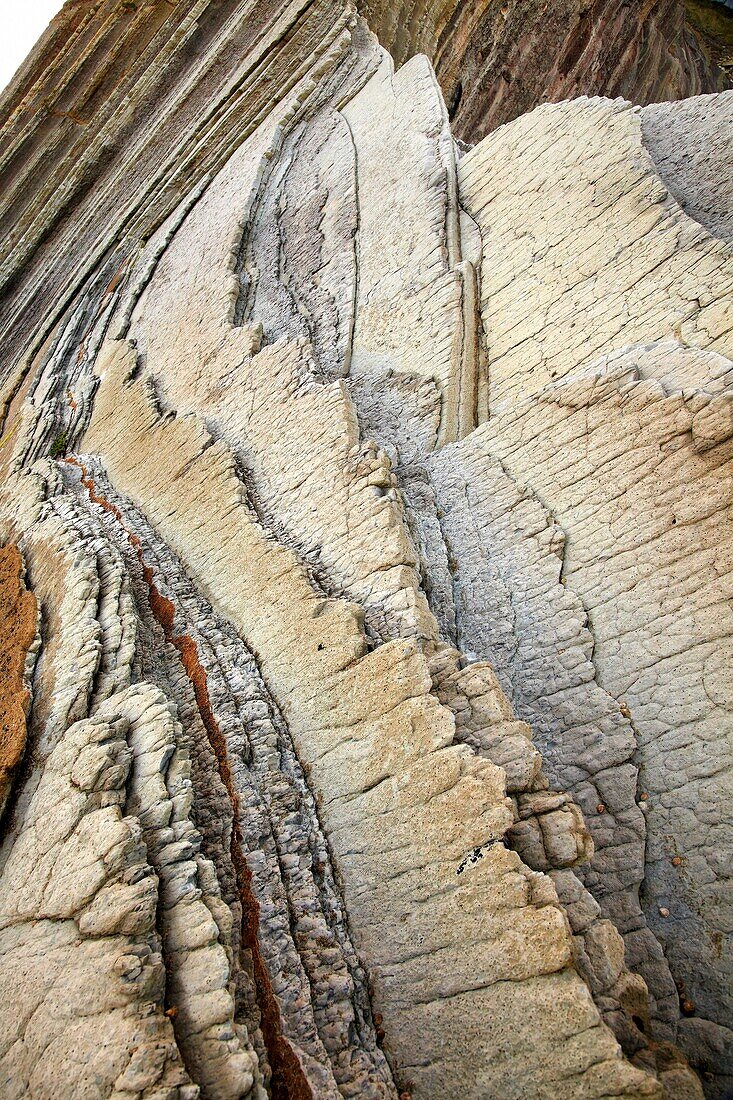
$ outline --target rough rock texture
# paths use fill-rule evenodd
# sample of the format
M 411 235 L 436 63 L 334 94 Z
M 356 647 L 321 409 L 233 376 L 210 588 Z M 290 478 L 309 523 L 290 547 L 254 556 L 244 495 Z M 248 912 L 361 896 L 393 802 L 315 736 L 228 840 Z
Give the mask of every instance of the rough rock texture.
M 441 78 L 440 34 L 454 37 L 447 71 L 473 71 L 460 41 L 481 9 L 367 10 L 382 44 L 349 4 L 182 3 L 68 5 L 5 97 L 2 435 L 0 443 L 0 536 L 11 731 L 0 849 L 0 1091 L 5 1096 L 292 1100 L 315 1098 L 699 1098 L 725 1096 L 731 1085 L 729 653 L 731 353 L 730 193 L 714 184 L 728 158 L 731 93 L 643 109 L 603 98 L 539 108 L 460 156 L 439 81 L 425 55 L 394 65 L 428 44 Z M 683 35 L 667 51 L 653 17 L 642 83 L 668 93 L 670 69 L 693 47 Z
M 672 195 L 691 218 L 706 227 L 713 235 L 730 241 L 733 236 L 733 194 L 720 182 L 726 178 L 733 155 L 733 109 L 729 96 L 697 97 L 675 104 L 657 104 L 647 107 L 641 114 L 643 143 L 653 159 L 657 172 Z
M 93 271 L 108 284 L 127 257 L 204 177 L 223 166 L 230 154 L 309 69 L 316 74 L 342 32 L 351 6 L 346 0 L 138 0 L 69 0 L 0 99 L 0 186 L 3 190 L 0 236 L 0 321 L 4 334 L 3 374 L 27 349 L 30 335 L 38 337 L 37 296 L 42 291 L 50 305 L 44 312 L 44 336 L 74 292 Z M 730 85 L 686 20 L 681 0 L 597 0 L 589 6 L 579 0 L 554 0 L 549 10 L 533 0 L 388 4 L 380 0 L 365 0 L 364 12 L 383 45 L 401 64 L 418 52 L 432 58 L 460 138 L 472 141 L 544 100 L 583 94 L 608 94 L 645 102 L 717 91 Z
M 649 103 L 730 88 L 727 55 L 720 56 L 719 40 L 730 42 L 732 33 L 727 27 L 710 38 L 704 20 L 689 16 L 686 4 L 677 0 L 589 0 L 559 0 L 547 5 L 521 0 L 497 3 L 493 0 L 432 2 L 417 6 L 409 0 L 387 5 L 378 0 L 362 0 L 360 6 L 378 35 L 400 64 L 417 51 L 432 57 L 458 138 L 471 142 L 547 100 L 555 102 L 572 96 L 601 94 L 625 97 L 637 103 Z
M 0 549 L 0 817 L 4 811 L 14 774 L 22 758 L 25 748 L 31 697 L 29 687 L 35 655 L 40 641 L 37 636 L 37 625 L 38 610 L 35 598 L 25 587 L 23 580 L 23 561 L 16 546 L 9 544 Z
M 729 164 L 733 98 L 729 94 L 635 111 L 606 101 L 587 101 L 541 109 L 479 145 L 460 164 L 461 199 L 483 230 L 482 313 L 490 360 L 490 420 L 459 450 L 445 449 L 430 462 L 436 495 L 457 567 L 452 590 L 458 645 L 493 663 L 520 716 L 534 726 L 551 780 L 576 794 L 594 838 L 597 856 L 582 877 L 626 939 L 628 961 L 646 977 L 663 1034 L 675 1035 L 701 1068 L 723 1070 L 722 1095 L 731 1075 L 730 868 L 732 834 L 725 809 L 730 790 L 730 548 L 733 318 L 730 313 L 733 260 L 729 233 L 730 195 L 714 165 Z M 503 173 L 512 174 L 522 199 L 522 221 L 512 223 Z M 572 129 L 577 177 L 572 184 L 563 163 Z M 554 167 L 561 158 L 564 167 L 554 188 L 536 187 Z M 501 308 L 502 300 L 520 295 L 522 312 Z M 544 114 L 547 126 L 531 128 Z
M 550 383 L 591 365 L 602 355 L 629 345 L 668 340 L 728 356 L 733 352 L 733 251 L 722 229 L 730 203 L 730 190 L 718 175 L 717 195 L 712 193 L 706 168 L 698 192 L 692 170 L 676 173 L 666 148 L 672 128 L 665 108 L 635 109 L 621 101 L 594 99 L 542 107 L 489 137 L 460 162 L 461 198 L 469 214 L 481 224 L 484 247 L 481 275 L 481 311 L 490 362 L 491 406 L 540 392 Z M 645 374 L 683 386 L 703 384 L 711 374 L 710 359 L 696 355 L 649 356 Z M 729 162 L 730 129 L 733 124 L 733 91 L 711 99 L 711 118 L 720 122 L 720 151 L 708 151 L 711 164 Z M 715 128 L 709 124 L 704 98 L 679 107 L 694 133 L 696 111 L 704 117 L 702 143 L 714 140 Z M 664 184 L 673 174 L 688 215 Z M 718 213 L 692 218 L 709 203 Z M 692 166 L 697 158 L 688 150 L 684 161 Z M 694 149 L 696 138 L 685 139 Z

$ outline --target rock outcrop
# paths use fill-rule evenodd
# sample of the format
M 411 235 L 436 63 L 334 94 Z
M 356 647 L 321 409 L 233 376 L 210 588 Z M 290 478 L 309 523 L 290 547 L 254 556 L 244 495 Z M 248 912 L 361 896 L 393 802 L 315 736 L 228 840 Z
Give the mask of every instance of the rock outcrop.
M 472 142 L 546 101 L 554 102 L 581 95 L 621 96 L 642 104 L 724 90 L 730 87 L 729 51 L 733 38 L 733 21 L 722 11 L 706 18 L 698 0 L 633 0 L 632 4 L 611 0 L 558 0 L 546 6 L 529 0 L 481 1 L 469 4 L 454 0 L 416 5 L 408 0 L 388 5 L 381 0 L 362 0 L 361 7 L 381 41 L 400 64 L 419 51 L 432 58 L 458 138 Z
M 524 45 L 507 10 L 501 38 L 496 6 L 395 8 L 331 3 L 182 3 L 68 4 L 6 93 L 2 189 L 4 381 L 0 449 L 0 577 L 3 605 L 3 752 L 0 776 L 0 1094 L 10 1097 L 241 1098 L 690 1098 L 726 1096 L 733 1084 L 730 936 L 730 564 L 733 252 L 729 166 L 733 92 L 638 108 L 620 99 L 584 98 L 537 108 L 465 150 L 456 143 L 534 105 L 581 89 L 590 70 L 613 93 L 622 72 L 641 99 L 709 86 L 712 68 L 685 33 L 668 40 L 664 12 L 635 25 L 617 69 L 584 38 L 556 83 L 537 65 L 526 95 L 500 95 L 495 69 L 501 45 L 530 67 L 541 9 L 526 4 Z M 487 97 L 445 101 L 452 80 L 482 85 Z
M 17 547 L 8 542 L 0 551 L 0 605 L 2 612 L 0 623 L 0 815 L 4 810 L 15 775 L 24 755 L 31 698 L 29 686 L 33 669 L 34 656 L 40 643 L 37 630 L 38 607 L 34 597 L 25 587 L 22 576 L 23 562 Z

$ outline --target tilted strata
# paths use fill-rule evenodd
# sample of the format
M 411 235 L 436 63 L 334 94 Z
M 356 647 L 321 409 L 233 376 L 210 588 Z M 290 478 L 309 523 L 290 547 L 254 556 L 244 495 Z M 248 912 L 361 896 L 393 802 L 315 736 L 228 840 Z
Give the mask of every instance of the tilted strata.
M 495 486 L 471 510 L 480 546 L 498 540 L 511 550 L 492 555 L 494 569 L 483 567 L 481 581 L 492 594 L 488 614 L 465 609 L 459 641 L 504 669 L 515 707 L 540 735 L 552 781 L 572 790 L 582 806 L 596 844 L 596 859 L 584 878 L 625 936 L 630 960 L 646 977 L 662 1020 L 676 1018 L 675 989 L 646 933 L 637 895 L 678 985 L 683 1006 L 694 1005 L 694 1018 L 680 1020 L 676 1033 L 689 1047 L 707 1046 L 706 1064 L 728 1043 L 729 958 L 722 948 L 726 932 L 728 825 L 724 809 L 729 773 L 727 673 L 730 551 L 721 517 L 730 514 L 731 395 L 695 389 L 671 392 L 644 377 L 645 352 L 631 350 L 592 372 L 556 383 L 514 416 L 500 412 L 478 433 L 456 471 L 438 460 L 439 501 L 444 502 L 452 543 L 461 547 L 471 466 L 483 452 L 494 471 Z M 510 607 L 518 646 L 500 622 L 504 603 Z M 544 574 L 543 596 L 537 596 L 538 578 Z M 515 461 L 518 451 L 533 458 Z
M 726 551 L 730 433 L 729 200 L 710 185 L 724 154 L 731 94 L 642 110 L 603 98 L 542 107 L 460 154 L 431 62 L 418 55 L 399 68 L 348 4 L 211 9 L 202 1 L 173 37 L 159 5 L 129 12 L 109 66 L 123 88 L 140 61 L 135 126 L 109 91 L 107 128 L 46 158 L 53 129 L 36 131 L 18 102 L 12 127 L 27 125 L 25 161 L 42 172 L 35 190 L 7 191 L 9 362 L 0 468 L 0 533 L 17 580 L 21 562 L 42 618 L 19 646 L 32 696 L 26 754 L 6 804 L 0 862 L 1 1005 L 0 1089 L 9 1096 L 230 1097 L 701 1097 L 697 1067 L 712 1097 L 725 1095 L 731 1075 L 727 896 Z M 66 12 L 75 28 L 59 66 L 78 73 L 108 46 L 119 17 L 103 6 Z M 88 192 L 41 202 L 75 147 Z M 51 294 L 68 278 L 71 240 L 74 278 L 40 327 L 29 320 L 43 274 Z M 676 110 L 689 136 L 684 169 L 666 135 Z M 32 98 L 42 75 L 30 60 L 18 82 Z M 154 92 L 167 72 L 169 97 L 161 111 Z
M 672 2 L 620 4 L 613 0 L 597 0 L 589 4 L 564 0 L 547 7 L 522 0 L 497 5 L 483 0 L 469 5 L 453 0 L 416 5 L 406 0 L 387 5 L 378 0 L 361 0 L 360 9 L 400 65 L 417 51 L 432 58 L 459 138 L 471 142 L 543 102 L 596 94 L 624 97 L 640 104 L 722 90 L 730 86 L 724 70 L 713 60 L 696 21 L 688 17 L 685 4 Z
M 675 117 L 672 106 L 636 111 L 601 100 L 555 107 L 538 146 L 522 119 L 472 151 L 461 163 L 461 196 L 502 265 L 491 264 L 486 247 L 482 269 L 483 319 L 491 365 L 490 417 L 455 463 L 446 450 L 431 459 L 452 545 L 458 557 L 474 542 L 465 567 L 481 574 L 456 602 L 462 613 L 458 643 L 493 662 L 516 707 L 541 737 L 548 774 L 579 797 L 598 851 L 586 881 L 626 937 L 630 961 L 645 975 L 666 1028 L 675 1015 L 674 992 L 662 957 L 642 926 L 647 921 L 664 950 L 684 1010 L 694 1015 L 674 1026 L 697 1062 L 730 1068 L 727 884 L 730 837 L 724 810 L 730 731 L 727 683 L 730 473 L 733 254 L 727 229 L 729 192 L 719 188 L 715 197 L 705 169 L 697 192 L 692 171 L 670 173 L 668 133 L 661 121 Z M 727 155 L 733 101 L 727 93 L 709 104 L 702 98 L 678 105 L 682 119 L 704 118 L 702 134 L 721 136 L 703 154 L 712 166 Z M 582 183 L 547 192 L 536 185 L 562 148 L 573 112 L 585 141 L 574 152 Z M 520 230 L 507 219 L 506 197 L 490 182 L 521 155 L 525 168 L 514 173 L 524 197 Z M 497 302 L 518 291 L 525 307 L 510 328 Z M 697 163 L 695 127 L 688 126 L 686 163 Z M 655 168 L 677 182 L 675 198 L 661 184 Z M 476 461 L 491 480 L 474 490 Z M 615 171 L 622 152 L 639 173 Z M 562 226 L 573 225 L 573 250 L 567 250 Z M 487 590 L 486 603 L 474 601 L 477 582 Z M 554 343 L 561 331 L 568 337 L 562 351 Z M 479 184 L 477 157 L 486 166 Z
M 593 99 L 542 107 L 482 142 L 460 162 L 461 202 L 486 235 L 481 274 L 482 320 L 490 359 L 491 407 L 519 396 L 539 393 L 547 384 L 592 364 L 602 354 L 634 344 L 670 339 L 727 356 L 731 354 L 733 259 L 728 235 L 709 226 L 710 219 L 695 220 L 694 204 L 688 216 L 662 181 L 654 162 L 657 144 L 644 138 L 666 124 L 655 107 L 650 114 L 621 101 Z M 683 357 L 673 378 L 678 386 L 704 384 L 710 369 L 694 355 L 687 370 Z M 733 114 L 733 93 L 723 93 L 710 109 L 723 118 L 725 136 Z M 648 373 L 657 378 L 667 363 L 663 356 L 648 364 Z M 727 209 L 727 187 L 715 208 Z M 704 115 L 705 99 L 690 101 Z M 660 153 L 662 174 L 668 174 L 667 159 Z M 522 309 L 513 309 L 509 303 L 521 297 Z

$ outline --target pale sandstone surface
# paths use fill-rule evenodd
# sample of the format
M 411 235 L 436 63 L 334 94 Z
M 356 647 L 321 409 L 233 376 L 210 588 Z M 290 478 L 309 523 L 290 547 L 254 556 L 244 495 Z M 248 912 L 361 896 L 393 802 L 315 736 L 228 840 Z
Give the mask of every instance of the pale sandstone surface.
M 207 172 L 217 172 L 251 131 L 329 51 L 356 8 L 347 0 L 107 0 L 69 0 L 0 99 L 0 183 L 3 193 L 0 285 L 7 290 L 0 308 L 4 347 L 3 377 L 38 337 L 37 295 L 48 295 L 44 322 L 54 324 L 85 280 L 93 276 L 105 286 L 138 243 L 149 236 Z M 459 129 L 458 136 L 471 141 L 543 100 L 587 94 L 611 94 L 646 103 L 719 90 L 730 83 L 686 21 L 682 0 L 622 4 L 617 0 L 596 0 L 590 8 L 575 0 L 557 0 L 550 16 L 531 0 L 513 0 L 509 3 L 387 3 L 383 0 L 363 0 L 364 15 L 400 65 L 419 52 L 431 57 Z
M 728 356 L 733 353 L 733 252 L 728 241 L 712 235 L 705 219 L 694 221 L 694 203 L 687 215 L 665 185 L 642 138 L 643 113 L 624 102 L 595 99 L 544 106 L 495 133 L 460 160 L 459 173 L 461 202 L 481 227 L 484 246 L 481 279 L 482 320 L 490 359 L 491 404 L 540 391 L 549 383 L 590 364 L 601 355 L 629 344 L 671 339 Z M 704 182 L 701 203 L 712 203 L 723 219 L 731 191 L 724 175 L 715 197 Z M 718 112 L 729 120 L 733 93 L 723 93 Z M 721 161 L 725 161 L 729 131 L 722 125 Z M 705 370 L 683 382 L 705 383 Z
M 731 98 L 727 95 L 643 109 L 640 120 L 625 106 L 597 100 L 540 109 L 549 124 L 533 132 L 529 117 L 503 129 L 460 161 L 460 198 L 481 228 L 483 320 L 490 362 L 489 420 L 463 447 L 444 449 L 428 463 L 456 570 L 449 589 L 444 579 L 430 601 L 454 630 L 454 643 L 493 663 L 519 715 L 533 726 L 552 783 L 571 790 L 583 807 L 597 853 L 581 876 L 625 937 L 629 962 L 646 977 L 663 1032 L 678 1039 L 701 1067 L 723 1072 L 710 1093 L 724 1096 L 730 1085 L 730 813 L 730 596 L 731 280 L 733 253 L 729 242 Z M 584 138 L 572 154 L 581 175 L 576 188 L 563 172 L 551 187 L 538 186 L 540 171 L 556 158 L 572 113 Z M 489 181 L 514 164 L 523 198 L 521 221 L 510 227 L 506 194 Z M 503 296 L 521 293 L 522 310 L 497 309 Z M 638 169 L 622 177 L 612 168 L 622 160 Z M 537 308 L 553 323 L 537 331 Z M 571 250 L 562 226 L 573 226 Z M 478 184 L 478 161 L 488 169 Z
M 632 349 L 609 365 L 554 385 L 532 402 L 498 414 L 477 433 L 456 469 L 445 451 L 436 459 L 453 547 L 468 570 L 458 642 L 492 660 L 511 690 L 514 705 L 540 736 L 552 781 L 573 790 L 585 812 L 598 854 L 585 880 L 627 937 L 631 961 L 640 967 L 655 997 L 675 994 L 654 956 L 644 960 L 638 897 L 682 993 L 704 1020 L 712 1046 L 731 1043 L 713 1024 L 730 1027 L 730 957 L 723 947 L 730 928 L 730 822 L 725 806 L 730 796 L 730 546 L 732 395 L 698 390 L 668 392 L 657 382 L 645 381 Z M 468 598 L 473 570 L 493 596 L 479 614 Z M 501 642 L 501 604 L 510 605 L 521 644 Z M 496 486 L 494 493 L 475 473 L 479 453 L 489 457 Z M 464 523 L 470 522 L 478 548 L 469 552 Z M 459 486 L 478 506 L 460 509 Z M 540 638 L 555 640 L 548 650 Z
M 694 97 L 677 104 L 652 104 L 641 112 L 643 142 L 653 159 L 656 170 L 670 191 L 690 217 L 704 225 L 712 234 L 730 240 L 733 235 L 733 196 L 726 182 L 733 153 L 733 97 L 728 95 Z
M 375 998 L 397 1067 L 411 1077 L 416 1054 L 425 1065 L 418 1088 L 431 1094 L 444 1082 L 463 1079 L 465 1090 L 473 1093 L 461 1049 L 451 1064 L 440 1026 L 410 1032 L 411 1011 L 422 1001 L 427 1004 L 471 990 L 483 1012 L 492 1016 L 492 987 L 510 977 L 518 985 L 501 1013 L 513 1030 L 521 1014 L 521 979 L 555 972 L 569 964 L 569 937 L 549 882 L 536 881 L 513 855 L 492 844 L 511 823 L 500 771 L 465 748 L 451 747 L 451 717 L 430 694 L 429 670 L 412 642 L 388 642 L 369 654 L 354 609 L 314 593 L 293 555 L 269 538 L 249 509 L 231 460 L 220 444 L 209 448 L 194 415 L 160 421 L 139 380 L 126 393 L 129 420 L 121 417 L 113 395 L 132 363 L 125 343 L 99 364 L 103 378 L 85 445 L 97 451 L 113 484 L 142 505 L 154 526 L 201 584 L 204 569 L 213 602 L 244 634 L 285 717 L 301 759 L 305 759 L 342 882 L 356 944 L 369 963 Z M 585 1038 L 586 1058 L 612 1057 L 613 1041 L 595 1019 L 596 1040 Z M 581 1060 L 567 1086 L 570 1094 L 584 1095 L 586 1063 Z M 486 854 L 456 875 L 456 869 L 473 848 L 488 847 Z M 162 479 L 152 454 L 171 455 L 171 473 Z M 195 503 L 204 491 L 210 506 L 202 516 Z M 474 914 L 473 925 L 455 923 L 459 912 Z M 423 955 L 430 954 L 432 977 L 425 976 Z M 501 914 L 508 907 L 517 913 L 508 923 Z
M 6 301 L 22 368 L 4 389 L 0 537 L 17 546 L 42 619 L 25 664 L 29 748 L 9 796 L 0 849 L 2 1088 L 7 1096 L 234 1097 L 659 1097 L 698 1100 L 702 1093 L 681 1046 L 717 1098 L 730 1084 L 726 783 L 726 488 L 729 483 L 729 206 L 711 181 L 725 159 L 730 96 L 695 99 L 676 108 L 687 153 L 670 139 L 663 109 L 596 100 L 540 108 L 459 158 L 436 75 L 421 55 L 399 68 L 347 4 L 224 5 L 216 17 L 202 0 L 171 34 L 170 13 L 151 3 L 129 12 L 116 52 L 139 51 L 130 71 L 111 66 L 92 106 L 108 113 L 95 147 L 57 133 L 56 154 L 79 162 L 57 196 L 48 122 L 35 129 L 27 112 L 47 77 L 27 65 L 9 153 L 42 174 L 34 193 L 13 182 L 5 208 L 15 291 Z M 97 12 L 69 11 L 68 92 L 120 26 L 104 3 Z M 43 274 L 50 294 L 74 271 L 72 282 L 29 341 L 22 334 Z M 161 115 L 153 92 L 170 75 Z M 135 156 L 124 146 L 133 111 Z M 568 256 L 585 254 L 567 284 Z M 69 102 L 64 123 L 84 125 Z

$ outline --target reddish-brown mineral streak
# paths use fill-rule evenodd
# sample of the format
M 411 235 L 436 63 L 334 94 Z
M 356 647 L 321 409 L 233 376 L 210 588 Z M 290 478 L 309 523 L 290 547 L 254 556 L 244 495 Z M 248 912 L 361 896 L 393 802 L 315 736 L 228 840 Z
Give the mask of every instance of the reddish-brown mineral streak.
M 4 805 L 14 772 L 23 756 L 26 741 L 30 694 L 24 682 L 24 668 L 27 655 L 36 635 L 37 603 L 33 594 L 27 590 L 22 579 L 23 565 L 21 554 L 15 545 L 8 544 L 0 549 L 0 808 Z
M 212 711 L 205 671 L 200 660 L 196 643 L 189 635 L 174 633 L 174 604 L 160 592 L 155 583 L 153 570 L 144 560 L 140 540 L 126 528 L 121 511 L 97 492 L 94 482 L 83 465 L 70 456 L 66 461 L 81 470 L 82 482 L 92 502 L 116 518 L 139 559 L 148 591 L 149 606 L 166 639 L 178 652 L 182 663 L 192 685 L 198 709 L 233 809 L 233 826 L 230 845 L 231 858 L 236 873 L 243 914 L 243 940 L 251 953 L 263 1034 L 272 1070 L 271 1092 L 274 1100 L 312 1100 L 312 1092 L 295 1053 L 283 1034 L 279 1009 L 259 944 L 259 905 L 251 886 L 252 876 L 243 851 L 238 809 L 239 801 L 228 758 L 226 743 Z

